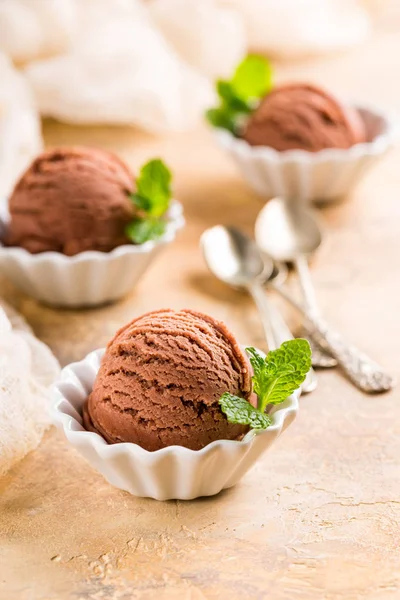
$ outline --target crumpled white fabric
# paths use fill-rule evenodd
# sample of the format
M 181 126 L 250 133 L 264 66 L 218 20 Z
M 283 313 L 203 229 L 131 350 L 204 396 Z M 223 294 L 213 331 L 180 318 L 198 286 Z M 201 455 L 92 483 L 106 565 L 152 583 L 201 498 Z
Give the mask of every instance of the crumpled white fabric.
M 221 4 L 233 7 L 241 14 L 245 22 L 250 50 L 257 51 L 282 58 L 297 58 L 301 56 L 326 53 L 346 48 L 362 41 L 367 35 L 369 28 L 369 21 L 367 13 L 362 5 L 356 0 L 220 0 Z
M 9 59 L 5 56 L 0 54 L 0 197 L 7 196 L 18 178 L 34 157 L 42 148 L 42 141 L 39 116 L 34 105 L 32 93 L 23 77 L 12 65 Z
M 158 28 L 184 60 L 212 80 L 217 78 L 230 76 L 236 66 L 246 54 L 247 44 L 243 19 L 237 12 L 228 7 L 219 6 L 216 0 L 154 0 L 148 4 L 150 14 Z
M 89 25 L 83 28 L 71 48 L 66 53 L 27 65 L 26 75 L 34 91 L 40 113 L 68 122 L 87 123 L 131 124 L 155 132 L 186 129 L 200 119 L 203 112 L 213 101 L 213 91 L 209 81 L 182 61 L 152 24 L 141 6 L 129 0 L 133 9 L 129 14 L 125 1 L 118 0 L 115 12 L 107 10 L 103 2 L 97 3 L 86 0 L 84 20 Z
M 77 22 L 76 0 L 0 0 L 0 50 L 7 54 L 17 63 L 23 63 L 40 57 L 57 53 L 69 46 L 74 36 Z
M 50 425 L 49 407 L 50 401 L 50 387 L 58 375 L 60 370 L 59 364 L 47 346 L 37 339 L 23 320 L 5 307 L 8 313 L 0 306 L 0 476 L 7 472 L 11 467 L 29 452 L 37 447 L 40 442 L 44 432 Z
M 125 21 L 130 22 L 145 22 L 147 18 L 146 2 L 139 0 L 73 0 L 76 5 L 76 17 L 77 19 L 76 32 L 77 37 L 84 37 L 90 30 L 102 25 L 105 21 L 110 22 L 121 22 Z

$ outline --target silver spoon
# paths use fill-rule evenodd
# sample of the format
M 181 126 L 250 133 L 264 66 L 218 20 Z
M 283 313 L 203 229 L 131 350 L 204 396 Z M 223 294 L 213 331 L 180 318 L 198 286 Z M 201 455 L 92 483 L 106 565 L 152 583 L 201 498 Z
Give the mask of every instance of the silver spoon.
M 217 278 L 234 287 L 240 287 L 246 289 L 253 298 L 260 314 L 269 349 L 272 350 L 280 346 L 282 342 L 294 338 L 280 314 L 269 301 L 262 286 L 263 279 L 271 275 L 273 268 L 273 262 L 265 263 L 255 243 L 249 238 L 233 227 L 225 227 L 219 225 L 206 230 L 201 237 L 201 246 L 205 260 L 210 270 Z M 302 391 L 306 393 L 314 390 L 317 385 L 317 378 L 312 368 L 302 386 Z
M 337 366 L 337 360 L 318 345 L 312 337 L 307 337 L 312 350 L 312 363 L 315 368 L 332 368 Z M 273 269 L 271 274 L 264 282 L 264 284 L 271 287 L 280 294 L 281 289 L 280 289 L 286 280 L 288 275 L 288 269 L 285 263 L 278 263 L 273 260 Z M 270 257 L 264 254 L 263 256 L 265 264 L 267 264 L 271 261 Z
M 278 261 L 293 262 L 297 270 L 305 302 L 305 313 L 310 332 L 320 346 L 329 352 L 336 360 L 351 381 L 360 389 L 366 392 L 380 392 L 387 391 L 394 386 L 395 380 L 365 354 L 360 352 L 355 346 L 349 344 L 336 332 L 330 329 L 321 317 L 318 307 L 308 265 L 307 256 L 317 249 L 321 242 L 322 237 L 318 225 L 311 212 L 298 203 L 292 203 L 279 198 L 275 198 L 266 204 L 258 216 L 255 227 L 256 241 L 260 248 L 274 259 Z M 288 301 L 302 310 L 291 298 L 287 297 Z

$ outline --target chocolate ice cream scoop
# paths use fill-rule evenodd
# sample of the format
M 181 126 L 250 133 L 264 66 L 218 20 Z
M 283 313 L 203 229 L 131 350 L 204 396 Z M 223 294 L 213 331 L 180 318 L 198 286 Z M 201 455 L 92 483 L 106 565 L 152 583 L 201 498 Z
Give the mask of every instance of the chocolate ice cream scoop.
M 107 252 L 120 245 L 130 243 L 124 232 L 126 225 L 132 220 L 134 209 L 128 195 L 133 189 L 133 176 L 126 165 L 116 156 L 104 150 L 81 147 L 66 147 L 52 149 L 38 156 L 18 182 L 9 200 L 9 210 L 11 219 L 5 241 L 6 245 L 22 247 L 32 253 L 55 251 L 71 256 L 89 249 Z
M 366 141 L 366 134 L 364 124 L 358 112 L 354 108 L 346 106 L 333 96 L 322 89 L 313 85 L 299 83 L 281 86 L 274 89 L 263 99 L 258 107 L 251 116 L 241 136 L 252 146 L 268 146 L 280 151 L 299 149 L 314 152 L 327 148 L 348 148 L 355 144 Z
M 232 335 L 224 324 L 202 314 L 188 310 L 160 310 L 137 318 L 120 330 L 108 345 L 98 374 L 84 411 L 84 424 L 87 429 L 98 432 L 110 443 L 129 442 L 137 444 L 150 451 L 177 444 L 197 451 L 216 439 L 237 439 L 248 430 L 245 426 L 229 423 L 220 409 L 219 398 L 226 391 L 249 399 L 251 391 L 250 367 L 246 357 Z

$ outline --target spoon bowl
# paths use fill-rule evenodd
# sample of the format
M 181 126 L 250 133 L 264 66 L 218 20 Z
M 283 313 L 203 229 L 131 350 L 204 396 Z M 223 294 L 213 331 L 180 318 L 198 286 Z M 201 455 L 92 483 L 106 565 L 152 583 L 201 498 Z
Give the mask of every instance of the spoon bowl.
M 204 257 L 211 272 L 218 278 L 228 284 L 237 287 L 247 287 L 260 277 L 264 280 L 269 278 L 273 270 L 273 260 L 264 261 L 255 243 L 234 227 L 227 227 L 218 225 L 206 230 L 201 237 L 201 245 Z
M 322 235 L 318 224 L 312 213 L 305 207 L 280 198 L 275 198 L 268 201 L 257 217 L 255 228 L 255 236 L 259 248 L 277 261 L 291 262 L 301 255 L 310 255 L 319 247 L 322 241 Z

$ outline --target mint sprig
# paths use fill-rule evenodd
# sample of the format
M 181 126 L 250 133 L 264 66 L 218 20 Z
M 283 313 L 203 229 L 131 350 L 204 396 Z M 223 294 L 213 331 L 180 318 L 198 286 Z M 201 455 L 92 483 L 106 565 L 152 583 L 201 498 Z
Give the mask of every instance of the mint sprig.
M 254 374 L 252 378 L 253 384 L 253 390 L 257 395 L 257 408 L 253 407 L 247 400 L 233 395 L 227 392 L 221 396 L 219 403 L 229 422 L 248 425 L 253 429 L 266 429 L 271 423 L 271 419 L 265 412 L 268 405 L 281 403 L 297 389 L 302 385 L 311 367 L 311 349 L 308 341 L 301 338 L 284 342 L 279 349 L 269 352 L 265 358 L 259 354 L 255 348 L 251 347 L 246 348 Z
M 165 233 L 166 223 L 163 217 L 168 209 L 172 195 L 171 188 L 172 173 L 161 159 L 153 159 L 145 164 L 141 169 L 136 182 L 136 192 L 131 195 L 131 199 L 138 211 L 138 215 L 132 222 L 127 225 L 125 232 L 131 241 L 137 244 L 142 244 L 149 240 L 153 240 L 160 237 Z
M 231 80 L 218 80 L 216 84 L 216 88 L 220 101 L 217 107 L 210 109 L 206 112 L 206 118 L 214 127 L 226 129 L 232 133 L 236 133 L 241 121 L 247 115 L 253 111 L 258 101 L 270 91 L 272 87 L 272 70 L 270 64 L 264 57 L 256 55 L 249 55 L 239 64 L 235 71 Z

